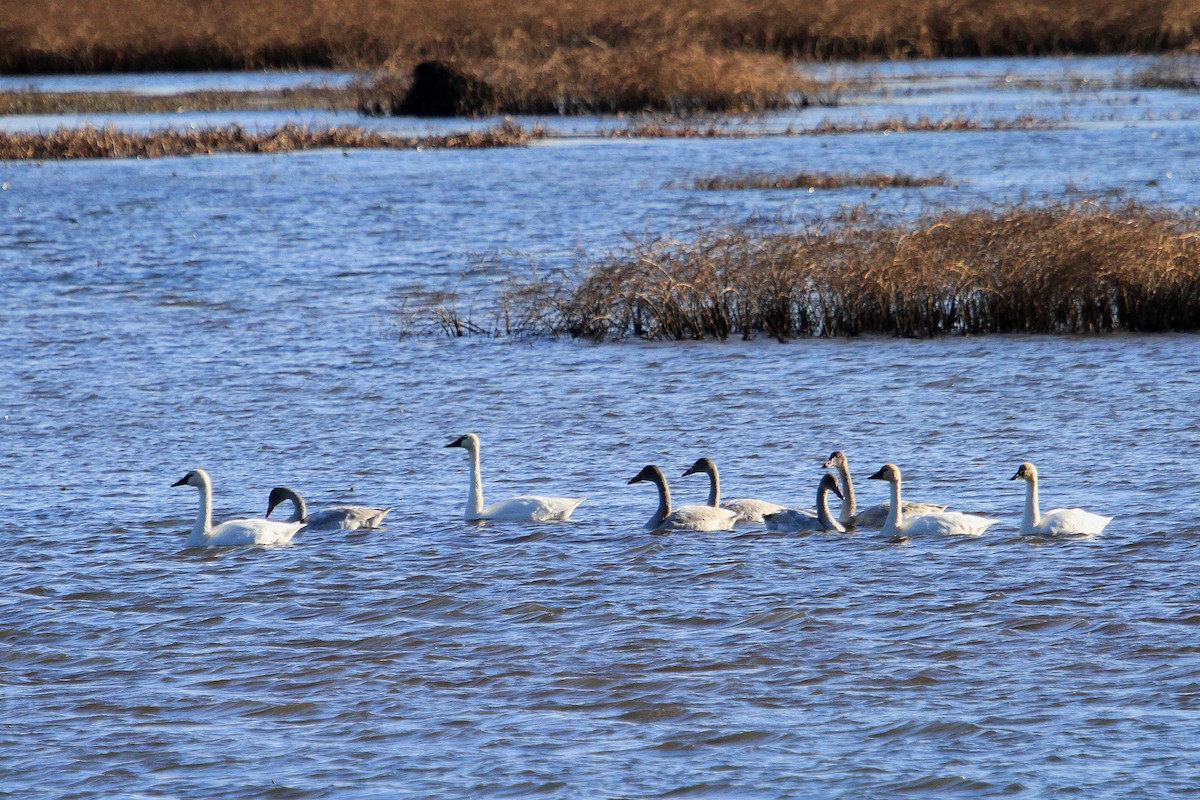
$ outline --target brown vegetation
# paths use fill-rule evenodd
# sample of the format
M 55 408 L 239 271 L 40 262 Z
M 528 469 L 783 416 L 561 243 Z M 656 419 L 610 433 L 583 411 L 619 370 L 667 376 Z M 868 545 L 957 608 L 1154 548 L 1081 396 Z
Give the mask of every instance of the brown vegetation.
M 720 176 L 695 179 L 693 185 L 698 190 L 783 189 L 831 189 L 855 187 L 887 188 L 892 187 L 909 188 L 947 185 L 947 179 L 943 176 L 933 176 L 919 177 L 900 174 L 869 172 L 862 173 L 802 173 L 786 175 L 749 174 L 734 176 Z
M 0 0 L 0 70 L 11 72 L 211 69 L 317 66 L 379 66 L 388 61 L 405 73 L 417 62 L 435 57 L 461 63 L 494 58 L 504 61 L 513 51 L 551 67 L 557 61 L 584 58 L 588 48 L 627 53 L 662 42 L 693 42 L 715 53 L 737 51 L 779 54 L 786 58 L 920 57 L 1086 53 L 1154 52 L 1195 46 L 1200 40 L 1200 4 L 1193 0 L 763 0 L 751 4 L 720 0 L 664 0 L 658 3 L 611 0 L 577 3 L 564 0 L 462 0 L 450 4 L 409 0 L 349 0 L 197 2 L 190 0 Z
M 79 92 L 0 91 L 0 115 L 47 115 L 93 113 L 171 113 L 191 111 L 272 110 L 326 109 L 332 111 L 357 109 L 359 98 L 357 89 L 316 86 L 305 86 L 291 89 L 254 91 L 203 91 L 158 95 L 123 92 Z
M 1135 73 L 1130 82 L 1135 88 L 1160 89 L 1176 89 L 1193 91 L 1200 88 L 1200 60 L 1193 56 L 1175 56 L 1155 60 L 1153 64 Z
M 488 130 L 437 136 L 410 137 L 396 136 L 354 127 L 313 128 L 291 124 L 259 132 L 248 131 L 239 126 L 177 130 L 160 130 L 143 133 L 122 131 L 112 127 L 60 128 L 50 133 L 0 132 L 0 159 L 32 159 L 36 160 L 163 157 L 218 153 L 272 153 L 325 148 L 350 149 L 354 148 L 431 149 L 499 147 L 521 145 L 541 136 L 540 131 L 526 131 L 519 126 L 508 122 Z
M 945 213 L 902 225 L 860 210 L 798 232 L 741 227 L 689 241 L 657 240 L 589 268 L 580 281 L 535 280 L 525 295 L 537 300 L 506 316 L 525 320 L 521 332 L 568 335 L 601 340 L 633 336 L 658 339 L 749 338 L 761 333 L 784 340 L 798 336 L 851 336 L 870 333 L 917 337 L 998 332 L 1174 331 L 1200 329 L 1200 218 L 1132 203 L 1117 205 L 1081 201 L 1042 207 L 1020 207 Z M 501 333 L 504 326 L 475 324 L 473 329 Z

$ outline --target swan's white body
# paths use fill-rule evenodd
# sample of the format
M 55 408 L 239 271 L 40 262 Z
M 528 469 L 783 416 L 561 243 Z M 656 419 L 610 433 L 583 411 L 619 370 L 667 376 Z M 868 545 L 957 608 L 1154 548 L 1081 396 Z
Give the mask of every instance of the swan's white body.
M 890 502 L 884 502 L 860 509 L 857 508 L 855 491 L 846 456 L 842 451 L 834 451 L 824 464 L 824 468 L 835 468 L 839 473 L 843 491 L 839 522 L 848 527 L 871 528 L 881 528 L 886 522 L 890 509 Z M 908 516 L 942 512 L 947 506 L 937 504 L 915 501 L 904 501 L 903 513 Z
M 287 544 L 302 526 L 297 522 L 286 522 L 255 518 L 233 519 L 212 527 L 212 498 L 211 479 L 205 470 L 197 468 L 190 471 L 172 486 L 189 485 L 199 489 L 200 503 L 196 522 L 186 543 L 187 547 L 255 545 Z
M 890 483 L 891 497 L 889 510 L 882 529 L 885 535 L 927 535 L 934 534 L 979 535 L 998 521 L 976 515 L 954 512 L 934 512 L 907 517 L 901 499 L 901 476 L 899 468 L 892 464 L 887 464 L 869 478 L 886 480 Z
M 304 500 L 295 490 L 285 487 L 276 487 L 270 492 L 267 518 L 280 502 L 289 501 L 293 504 L 293 513 L 287 522 L 301 522 L 303 531 L 314 530 L 345 530 L 372 529 L 378 527 L 389 512 L 391 508 L 382 508 L 346 505 L 329 507 L 310 514 Z
M 683 473 L 683 477 L 698 473 L 706 473 L 711 483 L 707 505 L 727 509 L 735 514 L 735 524 L 764 521 L 765 515 L 787 510 L 785 506 L 767 501 L 749 498 L 730 499 L 722 503 L 720 497 L 720 482 L 719 473 L 714 461 L 708 458 L 702 458 L 697 460 L 693 466 Z
M 737 516 L 734 512 L 724 508 L 708 505 L 688 505 L 672 508 L 669 488 L 665 475 L 657 466 L 647 465 L 639 474 L 629 481 L 629 484 L 646 481 L 651 481 L 657 486 L 659 497 L 659 507 L 644 526 L 649 530 L 680 531 L 716 531 L 731 530 L 735 522 Z
M 1064 536 L 1083 536 L 1100 534 L 1113 517 L 1099 515 L 1080 508 L 1054 509 L 1042 514 L 1039 510 L 1038 485 L 1038 476 L 1036 468 L 1032 463 L 1027 462 L 1020 465 L 1012 480 L 1020 478 L 1026 480 L 1026 496 L 1020 531 L 1021 535 Z
M 816 513 L 805 510 L 787 509 L 766 515 L 764 520 L 768 531 L 833 531 L 844 532 L 845 528 L 831 514 L 828 503 L 828 491 L 832 490 L 841 496 L 836 480 L 832 474 L 826 474 L 818 485 Z
M 475 433 L 468 433 L 445 447 L 462 447 L 468 451 L 471 461 L 471 482 L 464 516 L 467 521 L 493 520 L 498 521 L 561 521 L 569 519 L 572 512 L 585 498 L 522 495 L 484 506 L 480 462 L 480 439 Z

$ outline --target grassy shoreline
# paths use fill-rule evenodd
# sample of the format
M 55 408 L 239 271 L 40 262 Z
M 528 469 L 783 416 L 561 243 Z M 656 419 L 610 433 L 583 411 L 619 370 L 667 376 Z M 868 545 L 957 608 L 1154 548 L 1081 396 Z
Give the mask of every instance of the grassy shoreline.
M 74 159 L 174 157 L 219 153 L 277 153 L 326 148 L 351 149 L 468 149 L 521 146 L 542 137 L 540 130 L 526 130 L 510 121 L 487 130 L 428 136 L 397 136 L 350 126 L 319 128 L 290 124 L 263 131 L 249 131 L 237 125 L 225 127 L 151 131 L 147 133 L 131 133 L 111 127 L 60 128 L 49 133 L 0 132 L 0 160 L 70 160 Z
M 515 54 L 549 64 L 596 50 L 632 52 L 662 43 L 698 45 L 713 53 L 770 53 L 789 59 L 901 58 L 1182 51 L 1200 45 L 1200 4 L 1195 0 L 909 0 L 813 3 L 806 0 L 765 0 L 751 4 L 720 0 L 667 0 L 652 5 L 628 0 L 598 0 L 585 4 L 551 0 L 465 0 L 455 3 L 425 3 L 412 0 L 317 0 L 303 4 L 282 0 L 198 4 L 189 0 L 75 0 L 67 5 L 0 0 L 0 71 L 10 73 L 147 71 L 325 67 L 348 68 L 410 65 L 430 57 L 464 63 L 494 58 L 512 60 Z
M 406 328 L 449 334 L 566 336 L 601 341 L 635 338 L 664 340 L 835 337 L 875 334 L 910 337 L 996 333 L 1067 333 L 1200 331 L 1200 216 L 1128 202 L 1121 204 L 1079 201 L 1038 207 L 1019 205 L 973 211 L 944 211 L 904 224 L 861 208 L 796 232 L 742 226 L 686 240 L 667 238 L 644 243 L 625 253 L 590 264 L 582 275 L 511 281 L 490 318 L 461 315 L 452 296 L 406 314 Z

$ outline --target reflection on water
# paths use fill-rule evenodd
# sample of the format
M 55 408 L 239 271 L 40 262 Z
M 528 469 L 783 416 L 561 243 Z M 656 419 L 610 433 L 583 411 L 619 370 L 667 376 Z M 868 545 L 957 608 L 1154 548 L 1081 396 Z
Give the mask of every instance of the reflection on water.
M 398 339 L 393 313 L 411 291 L 454 287 L 484 303 L 505 269 L 574 267 L 578 247 L 597 256 L 638 235 L 780 214 L 797 221 L 862 201 L 900 210 L 1118 185 L 1150 201 L 1191 202 L 1196 130 L 1186 122 L 1136 122 L 1059 131 L 731 141 L 577 142 L 475 153 L 336 153 L 0 166 L 0 345 L 1 673 L 4 682 L 0 785 L 24 798 L 144 795 L 189 797 L 546 796 L 550 797 L 1007 795 L 1156 796 L 1192 789 L 1200 665 L 1193 644 L 1197 609 L 1200 341 L 1195 335 L 647 344 Z M 645 534 L 654 494 L 626 483 L 646 462 L 662 464 L 680 501 L 702 501 L 704 480 L 676 477 L 701 454 L 718 460 L 726 492 L 808 505 L 830 450 L 847 451 L 864 500 L 883 500 L 883 488 L 862 479 L 886 460 L 901 464 L 910 494 L 1002 519 L 985 537 L 890 543 L 876 535 Z M 183 551 L 196 491 L 168 486 L 193 465 L 213 473 L 217 518 L 262 514 L 271 485 L 295 485 L 315 507 L 340 501 L 397 506 L 383 531 L 303 535 L 289 548 Z M 680 187 L 697 174 L 810 168 L 948 173 L 957 187 L 886 193 L 693 192 Z M 469 429 L 481 433 L 486 500 L 527 491 L 588 496 L 570 524 L 476 527 L 460 522 L 469 478 L 460 453 L 441 446 Z M 1076 504 L 1117 517 L 1100 538 L 1061 542 L 1017 537 L 1023 489 L 1007 479 L 1024 459 L 1040 467 L 1043 508 Z M 1189 96 L 1144 92 L 1156 115 L 1192 102 Z

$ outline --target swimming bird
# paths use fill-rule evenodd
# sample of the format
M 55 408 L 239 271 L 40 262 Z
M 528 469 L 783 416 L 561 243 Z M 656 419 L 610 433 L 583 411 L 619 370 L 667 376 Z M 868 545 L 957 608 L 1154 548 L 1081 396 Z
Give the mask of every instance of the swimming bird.
M 828 492 L 833 491 L 839 498 L 844 496 L 833 473 L 826 473 L 820 480 L 817 491 L 816 512 L 812 513 L 806 510 L 788 509 L 765 515 L 764 521 L 768 530 L 775 531 L 833 531 L 844 532 L 846 528 L 833 518 L 828 505 Z
M 369 529 L 378 527 L 391 509 L 349 505 L 333 506 L 308 514 L 307 505 L 298 492 L 287 487 L 276 487 L 271 490 L 266 516 L 268 519 L 275 507 L 288 500 L 293 504 L 293 512 L 287 522 L 299 522 L 303 524 L 302 530 L 327 530 L 342 529 L 346 530 Z
M 1070 535 L 1091 535 L 1100 534 L 1113 517 L 1099 515 L 1079 508 L 1059 509 L 1050 510 L 1043 515 L 1039 513 L 1038 484 L 1038 475 L 1035 465 L 1026 461 L 1020 465 L 1016 473 L 1010 480 L 1022 479 L 1026 481 L 1026 497 L 1020 532 L 1023 535 L 1063 536 Z
M 747 522 L 762 522 L 765 514 L 787 510 L 784 506 L 766 501 L 748 498 L 727 500 L 723 504 L 720 500 L 720 483 L 719 474 L 715 463 L 712 459 L 704 457 L 697 460 L 681 477 L 685 477 L 693 474 L 704 473 L 708 475 L 710 482 L 710 489 L 707 505 L 724 508 L 735 513 L 735 524 Z
M 649 481 L 654 483 L 658 489 L 659 499 L 659 506 L 644 527 L 649 530 L 719 531 L 732 529 L 737 515 L 733 511 L 709 505 L 688 505 L 672 508 L 670 492 L 665 475 L 660 468 L 654 465 L 647 465 L 633 478 L 627 484 Z
M 585 498 L 521 495 L 484 507 L 480 463 L 480 438 L 474 433 L 468 433 L 447 444 L 445 448 L 462 447 L 470 455 L 472 474 L 465 514 L 466 521 L 494 520 L 499 521 L 561 521 L 569 519 L 572 512 Z
M 844 493 L 839 516 L 839 522 L 848 527 L 879 528 L 885 523 L 890 506 L 890 502 L 884 502 L 858 510 L 854 488 L 846 456 L 843 451 L 834 451 L 824 463 L 823 468 L 835 468 L 839 473 Z M 930 503 L 913 501 L 905 501 L 903 511 L 907 515 L 943 512 L 947 506 Z
M 255 518 L 232 519 L 222 523 L 214 528 L 212 524 L 212 497 L 211 478 L 205 470 L 197 468 L 189 471 L 184 477 L 171 486 L 189 485 L 199 489 L 200 502 L 197 520 L 187 541 L 186 547 L 281 544 L 289 542 L 302 525 L 298 522 L 288 522 Z
M 891 502 L 882 531 L 885 535 L 922 535 L 939 533 L 965 535 L 979 535 L 998 521 L 980 516 L 956 512 L 934 512 L 906 517 L 901 499 L 901 473 L 898 466 L 888 463 L 868 478 L 889 481 L 891 491 Z

